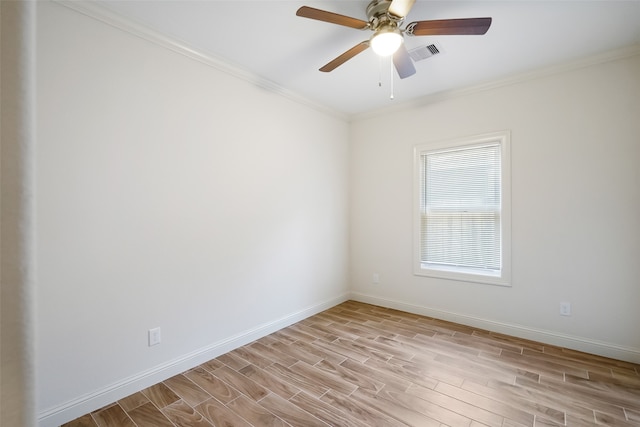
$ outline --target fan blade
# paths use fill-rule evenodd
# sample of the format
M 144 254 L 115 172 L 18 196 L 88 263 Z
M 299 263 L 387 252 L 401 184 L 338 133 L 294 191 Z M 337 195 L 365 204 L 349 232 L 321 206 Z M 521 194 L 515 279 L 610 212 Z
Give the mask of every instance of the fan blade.
M 406 17 L 413 6 L 416 0 L 393 0 L 390 5 L 388 9 L 388 13 L 395 16 L 395 17 L 402 18 Z
M 325 65 L 321 68 L 319 70 L 323 72 L 328 72 L 332 71 L 336 68 L 355 56 L 365 50 L 369 47 L 369 40 L 362 42 L 348 50 L 330 62 Z
M 407 34 L 419 36 L 436 35 L 481 35 L 487 32 L 492 22 L 492 18 L 488 17 L 482 18 L 454 19 L 421 21 L 413 22 L 407 25 L 406 32 Z
M 362 20 L 326 11 L 306 6 L 302 6 L 297 10 L 296 15 L 302 17 L 331 23 L 349 27 L 359 29 L 365 29 L 369 27 L 369 23 Z
M 412 60 L 406 48 L 403 43 L 398 49 L 393 56 L 393 62 L 397 72 L 401 79 L 409 77 L 416 73 L 416 70 Z

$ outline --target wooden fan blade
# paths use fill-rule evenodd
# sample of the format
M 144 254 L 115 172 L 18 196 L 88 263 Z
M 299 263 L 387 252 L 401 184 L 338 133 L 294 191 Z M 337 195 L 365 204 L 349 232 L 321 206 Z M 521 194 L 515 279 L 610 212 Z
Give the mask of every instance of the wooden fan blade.
M 404 44 L 402 44 L 394 54 L 393 57 L 393 62 L 397 72 L 400 78 L 403 79 L 411 76 L 416 73 L 416 70 L 412 60 Z
M 487 32 L 493 19 L 487 16 L 482 18 L 453 19 L 439 20 L 419 21 L 410 23 L 405 30 L 407 34 L 419 36 L 436 35 L 481 35 Z
M 397 17 L 402 18 L 406 17 L 413 6 L 416 0 L 393 0 L 390 5 L 388 9 L 388 13 Z
M 314 8 L 306 6 L 302 6 L 297 10 L 296 15 L 307 18 L 331 23 L 349 27 L 359 29 L 365 29 L 369 27 L 369 23 L 362 20 Z
M 321 68 L 319 70 L 323 72 L 328 72 L 332 71 L 336 68 L 355 56 L 365 50 L 369 47 L 369 40 L 362 42 L 348 50 L 330 62 L 325 65 Z

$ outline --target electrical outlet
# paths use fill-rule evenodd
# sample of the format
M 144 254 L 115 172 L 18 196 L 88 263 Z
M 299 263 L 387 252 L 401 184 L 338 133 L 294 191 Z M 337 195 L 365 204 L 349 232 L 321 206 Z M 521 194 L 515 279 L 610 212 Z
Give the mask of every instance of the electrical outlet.
M 380 282 L 380 275 L 377 273 L 373 273 L 372 280 L 373 284 L 379 284 Z
M 571 303 L 569 302 L 561 302 L 560 305 L 560 314 L 563 316 L 570 316 L 571 314 Z
M 148 344 L 149 346 L 153 346 L 159 344 L 161 341 L 161 331 L 160 326 L 156 328 L 150 329 L 148 332 Z

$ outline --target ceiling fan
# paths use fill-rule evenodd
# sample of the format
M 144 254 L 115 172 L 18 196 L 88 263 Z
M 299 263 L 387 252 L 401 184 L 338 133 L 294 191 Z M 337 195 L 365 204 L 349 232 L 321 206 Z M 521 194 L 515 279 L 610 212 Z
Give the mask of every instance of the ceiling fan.
M 330 72 L 347 61 L 370 47 L 380 56 L 388 56 L 393 55 L 393 63 L 401 79 L 414 75 L 416 71 L 410 56 L 403 42 L 404 35 L 411 36 L 450 35 L 481 35 L 487 33 L 492 21 L 490 17 L 418 21 L 412 22 L 402 29 L 400 27 L 416 0 L 372 0 L 366 8 L 367 21 L 302 5 L 297 11 L 295 15 L 307 18 L 331 23 L 362 30 L 370 30 L 374 32 L 370 39 L 362 42 L 351 48 L 319 69 L 323 72 Z

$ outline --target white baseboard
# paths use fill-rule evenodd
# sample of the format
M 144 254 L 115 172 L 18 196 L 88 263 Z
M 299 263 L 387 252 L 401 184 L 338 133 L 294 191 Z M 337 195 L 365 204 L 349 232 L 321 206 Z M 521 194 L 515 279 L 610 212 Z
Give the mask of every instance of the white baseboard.
M 172 360 L 111 384 L 103 388 L 38 413 L 38 426 L 43 427 L 55 427 L 116 401 L 180 373 L 193 368 L 203 363 L 244 345 L 339 304 L 349 299 L 349 294 L 345 294 L 314 305 L 230 337 Z
M 194 367 L 225 353 L 341 303 L 350 299 L 357 301 L 427 316 L 509 335 L 634 363 L 640 363 L 640 349 L 629 348 L 608 343 L 536 329 L 514 324 L 509 324 L 441 310 L 361 293 L 352 292 L 314 305 L 220 341 L 135 375 L 116 382 L 103 388 L 38 413 L 38 427 L 56 427 L 62 424 Z
M 621 346 L 615 344 L 579 337 L 562 334 L 556 332 L 537 329 L 515 324 L 510 324 L 432 308 L 356 292 L 351 292 L 351 299 L 357 301 L 427 316 L 460 324 L 466 325 L 521 338 L 602 356 L 634 363 L 640 363 L 640 349 Z

